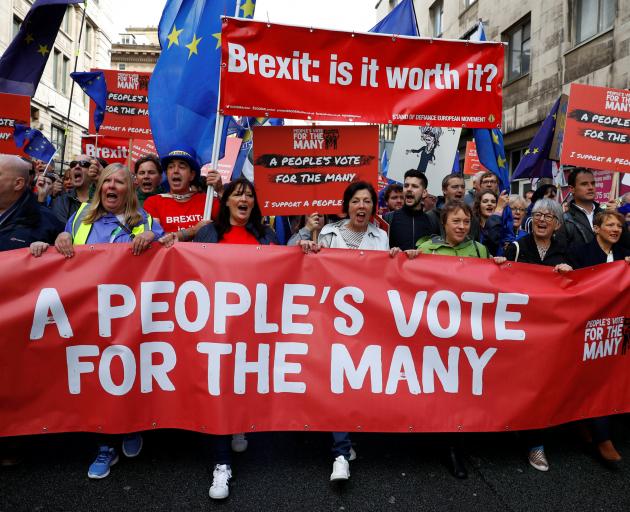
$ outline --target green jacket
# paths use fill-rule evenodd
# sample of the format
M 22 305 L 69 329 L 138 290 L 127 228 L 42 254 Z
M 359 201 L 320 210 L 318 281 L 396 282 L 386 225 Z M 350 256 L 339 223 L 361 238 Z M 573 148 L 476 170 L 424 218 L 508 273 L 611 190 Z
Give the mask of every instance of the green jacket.
M 436 236 L 420 238 L 417 243 L 417 248 L 424 254 L 433 254 L 466 257 L 489 258 L 489 254 L 487 248 L 480 243 L 469 239 L 454 247 L 450 246 L 442 237 Z

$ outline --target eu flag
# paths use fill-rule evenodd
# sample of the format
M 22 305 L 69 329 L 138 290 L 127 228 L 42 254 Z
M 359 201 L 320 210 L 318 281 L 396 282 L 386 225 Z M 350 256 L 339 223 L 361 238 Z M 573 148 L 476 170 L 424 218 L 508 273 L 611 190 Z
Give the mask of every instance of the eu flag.
M 500 129 L 483 129 L 473 129 L 473 135 L 475 140 L 477 153 L 480 163 L 498 177 L 500 190 L 509 192 L 509 176 L 503 141 L 503 136 Z M 470 40 L 477 41 L 486 41 L 486 38 L 482 23 L 479 22 L 477 29 L 470 38 Z
M 85 0 L 36 0 L 31 7 L 22 24 L 19 31 L 0 59 L 0 92 L 29 96 L 34 95 L 40 80 L 68 5 L 81 3 Z
M 24 152 L 34 158 L 47 162 L 51 160 L 56 152 L 55 148 L 39 130 L 30 128 L 24 125 L 16 123 L 14 126 L 14 140 L 17 147 L 23 149 Z
M 103 121 L 106 108 L 107 90 L 106 82 L 102 70 L 95 72 L 74 72 L 69 75 L 95 103 L 94 120 L 95 130 L 97 134 Z
M 253 17 L 255 2 L 251 0 L 242 1 L 236 14 L 236 0 L 167 0 L 159 25 L 158 34 L 162 50 L 149 84 L 149 114 L 153 137 L 158 153 L 165 154 L 183 142 L 195 149 L 201 164 L 211 162 L 216 117 L 221 54 L 221 15 L 236 15 L 247 18 Z
M 413 0 L 402 0 L 394 9 L 369 31 L 373 33 L 383 33 L 399 35 L 414 36 L 420 37 L 419 30 L 417 24 Z
M 556 123 L 557 114 L 560 103 L 560 98 L 558 98 L 552 107 L 548 115 L 543 122 L 541 127 L 532 140 L 515 170 L 511 180 L 526 178 L 553 178 L 552 167 L 552 162 L 548 157 L 553 140 Z

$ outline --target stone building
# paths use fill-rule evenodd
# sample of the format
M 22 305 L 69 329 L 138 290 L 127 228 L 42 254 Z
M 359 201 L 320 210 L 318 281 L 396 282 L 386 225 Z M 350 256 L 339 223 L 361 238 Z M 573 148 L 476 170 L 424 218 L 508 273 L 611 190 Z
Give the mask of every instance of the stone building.
M 414 0 L 420 33 L 424 37 L 467 38 L 481 18 L 488 40 L 508 42 L 505 51 L 505 72 L 503 98 L 503 128 L 506 153 L 511 171 L 515 168 L 523 153 L 556 99 L 563 93 L 568 93 L 572 82 L 626 89 L 630 86 L 630 0 L 484 0 Z M 397 4 L 397 0 L 380 0 L 376 5 L 377 16 L 381 18 Z
M 112 9 L 110 0 L 92 0 L 88 2 L 81 43 L 81 47 L 77 48 L 83 12 L 83 4 L 68 6 L 53 48 L 35 95 L 31 100 L 31 126 L 38 129 L 61 151 L 65 122 L 68 111 L 72 82 L 69 75 L 74 69 L 75 55 L 79 49 L 77 71 L 87 71 L 93 68 L 109 68 L 113 23 L 110 15 Z M 66 160 L 70 159 L 72 155 L 80 152 L 81 136 L 88 131 L 89 123 L 89 99 L 80 88 L 75 86 L 72 103 L 66 154 Z M 0 4 L 0 53 L 4 52 L 18 31 L 33 2 L 26 0 L 3 0 Z M 59 153 L 55 158 L 60 159 Z
M 111 69 L 144 72 L 152 72 L 159 57 L 161 51 L 158 37 L 158 29 L 155 27 L 128 27 L 125 33 L 119 34 L 119 41 L 112 45 L 111 54 Z

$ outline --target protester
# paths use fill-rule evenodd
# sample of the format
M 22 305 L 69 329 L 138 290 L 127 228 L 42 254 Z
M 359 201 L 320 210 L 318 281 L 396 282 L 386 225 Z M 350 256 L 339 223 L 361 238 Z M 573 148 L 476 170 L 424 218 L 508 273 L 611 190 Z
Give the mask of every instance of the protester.
M 405 203 L 401 209 L 384 215 L 383 219 L 390 225 L 389 232 L 389 244 L 391 248 L 397 247 L 404 251 L 415 248 L 417 240 L 424 237 L 440 233 L 439 225 L 434 218 L 428 216 L 423 210 L 423 201 L 429 183 L 425 174 L 415 169 L 410 169 L 405 173 L 403 187 Z
M 487 170 L 480 178 L 479 191 L 483 191 L 488 190 L 494 192 L 498 196 L 500 191 L 499 190 L 499 186 L 498 177 L 493 173 Z
M 35 192 L 39 203 L 49 208 L 52 206 L 52 200 L 62 192 L 62 185 L 59 176 L 51 172 L 46 172 L 38 176 L 36 183 Z
M 109 164 L 104 160 L 93 156 L 90 160 L 90 165 L 87 174 L 89 179 L 92 186 L 96 186 L 95 185 L 102 171 Z
M 193 242 L 208 243 L 232 244 L 267 245 L 278 243 L 274 231 L 268 226 L 264 224 L 253 184 L 245 178 L 240 178 L 229 183 L 225 188 L 221 198 L 216 222 L 202 226 L 194 237 Z M 213 481 L 209 490 L 209 496 L 214 499 L 226 499 L 229 495 L 229 483 L 232 476 L 232 458 L 230 450 L 230 438 L 233 451 L 241 452 L 247 448 L 247 440 L 243 434 L 235 434 L 234 436 L 224 435 L 212 436 L 213 450 Z M 176 237 L 175 232 L 168 235 L 174 241 Z
M 490 190 L 481 190 L 475 199 L 472 209 L 474 217 L 479 223 L 480 229 L 483 231 L 487 221 L 497 208 L 498 199 L 498 195 L 494 192 Z
M 389 250 L 387 234 L 370 222 L 370 218 L 376 213 L 377 196 L 373 186 L 369 183 L 360 181 L 351 184 L 344 190 L 342 209 L 347 218 L 336 222 L 325 225 L 321 231 L 317 242 L 310 240 L 300 240 L 298 243 L 305 253 L 317 253 L 322 247 L 329 248 L 371 250 Z M 334 461 L 330 481 L 348 480 L 350 476 L 349 462 L 356 458 L 356 454 L 352 448 L 349 432 L 333 432 L 333 450 Z M 389 254 L 394 255 L 399 252 L 399 248 L 392 248 Z M 415 173 L 420 171 L 407 171 Z
M 465 183 L 463 175 L 455 172 L 444 177 L 442 181 L 442 190 L 443 196 L 439 198 L 435 207 L 426 214 L 432 219 L 432 223 L 440 226 L 440 235 L 444 237 L 443 227 L 440 219 L 441 211 L 445 204 L 452 202 L 460 202 L 464 200 L 465 192 Z M 470 234 L 468 235 L 473 239 L 478 239 L 479 235 L 479 225 L 477 219 L 473 218 L 471 222 Z
M 480 182 L 481 178 L 487 171 L 478 171 L 471 179 L 471 184 L 472 188 L 465 194 L 464 199 L 465 203 L 472 208 L 474 204 L 475 197 L 480 190 Z
M 492 255 L 498 256 L 502 256 L 505 244 L 517 239 L 515 232 L 513 215 L 511 219 L 505 209 L 509 206 L 510 198 L 505 191 L 500 194 L 496 200 L 496 206 L 490 216 L 484 219 L 485 211 L 489 209 L 492 202 L 490 194 L 494 197 L 493 193 L 483 192 L 484 198 L 480 201 L 486 201 L 487 207 L 482 204 L 478 205 L 480 218 L 480 222 L 483 226 L 479 239 L 488 249 Z
M 12 155 L 0 155 L 0 251 L 4 251 L 28 247 L 32 242 L 40 240 L 53 243 L 57 235 L 63 230 L 63 226 L 50 211 L 39 204 L 36 197 L 27 186 L 31 165 L 20 158 Z
M 74 188 L 73 178 L 72 176 L 72 172 L 70 169 L 66 169 L 63 174 L 62 178 L 63 186 L 63 192 L 67 193 L 71 192 Z
M 385 188 L 384 195 L 384 199 L 387 211 L 394 211 L 398 210 L 402 208 L 404 203 L 403 187 L 398 183 L 391 183 Z
M 429 193 L 426 193 L 422 201 L 423 209 L 423 211 L 427 212 L 427 213 L 433 210 L 436 206 L 438 202 L 438 198 L 436 196 Z
M 162 169 L 166 169 L 170 193 L 157 194 L 148 198 L 144 204 L 147 211 L 161 222 L 166 232 L 176 233 L 179 241 L 188 241 L 193 239 L 200 228 L 210 221 L 203 220 L 206 201 L 206 195 L 192 189 L 200 174 L 200 165 L 197 159 L 195 150 L 185 145 L 180 145 L 177 149 L 170 151 L 161 161 Z M 220 175 L 217 171 L 210 171 L 207 176 L 207 184 L 214 187 L 214 191 L 221 197 L 223 186 Z M 215 218 L 219 208 L 218 201 L 213 200 L 212 218 Z
M 146 199 L 157 194 L 161 194 L 165 192 L 161 184 L 163 171 L 158 155 L 150 154 L 142 157 L 135 162 L 134 167 L 134 174 L 137 187 L 136 191 L 140 206 L 143 206 Z
M 56 197 L 53 201 L 52 206 L 52 210 L 59 220 L 65 224 L 72 215 L 78 210 L 82 203 L 88 202 L 91 198 L 90 193 L 90 180 L 87 174 L 90 166 L 90 160 L 85 154 L 76 156 L 70 163 L 69 168 L 71 172 L 73 189 Z
M 516 194 L 509 195 L 509 205 L 512 212 L 513 224 L 513 233 L 517 240 L 526 235 L 528 233 L 521 227 L 527 211 L 527 203 L 524 198 Z
M 534 192 L 531 188 L 530 190 L 527 190 L 523 195 L 524 201 L 525 199 L 526 207 L 528 207 L 531 203 Z
M 551 184 L 541 184 L 533 193 L 531 197 L 530 205 L 528 207 L 525 217 L 523 221 L 523 227 L 526 232 L 531 232 L 531 213 L 534 206 L 536 202 L 540 199 L 544 198 L 555 199 L 557 195 L 557 189 L 555 185 Z
M 59 234 L 54 243 L 56 250 L 67 258 L 74 256 L 74 246 L 87 244 L 106 243 L 130 243 L 132 253 L 137 256 L 147 250 L 152 242 L 158 239 L 166 246 L 172 245 L 172 241 L 163 238 L 164 232 L 158 222 L 138 206 L 131 175 L 128 169 L 121 164 L 111 164 L 103 170 L 97 182 L 95 193 L 91 203 L 83 203 L 67 222 L 64 232 Z M 113 437 L 107 436 L 99 447 L 98 454 L 88 471 L 88 478 L 101 479 L 109 475 L 111 466 L 118 462 L 118 454 L 113 445 Z M 124 436 L 122 443 L 122 452 L 128 457 L 135 457 L 141 452 L 143 442 L 141 434 L 136 433 Z M 31 243 L 30 249 L 33 256 L 39 257 L 48 249 L 49 243 L 42 241 Z
M 302 216 L 299 226 L 299 230 L 291 236 L 287 243 L 288 246 L 298 245 L 300 240 L 310 240 L 317 241 L 319 234 L 324 226 L 327 222 L 326 216 L 316 213 Z
M 555 272 L 565 273 L 572 270 L 572 266 L 568 265 L 567 247 L 563 239 L 554 235 L 562 226 L 562 209 L 556 201 L 548 198 L 542 198 L 535 203 L 532 212 L 532 232 L 507 246 L 505 253 L 507 260 L 541 265 L 552 266 Z M 528 459 L 531 466 L 540 471 L 548 471 L 549 465 L 544 449 L 543 432 L 542 430 L 522 432 L 529 449 Z

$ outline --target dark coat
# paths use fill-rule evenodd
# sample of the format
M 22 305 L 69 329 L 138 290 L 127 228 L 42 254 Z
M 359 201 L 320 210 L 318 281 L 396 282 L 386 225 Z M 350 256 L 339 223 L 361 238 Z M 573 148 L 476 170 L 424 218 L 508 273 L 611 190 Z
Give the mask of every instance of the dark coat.
M 440 223 L 435 221 L 435 217 L 429 215 L 421 210 L 414 210 L 404 205 L 401 209 L 388 213 L 383 216 L 384 220 L 389 223 L 389 248 L 398 247 L 402 250 L 415 249 L 417 241 L 421 238 L 428 236 L 440 234 Z
M 544 260 L 540 259 L 537 247 L 532 234 L 528 234 L 517 241 L 509 244 L 505 251 L 505 257 L 511 261 L 549 266 L 555 266 L 559 264 L 568 263 L 567 248 L 566 244 L 563 239 L 555 236 L 551 239 L 551 244 L 545 256 Z M 516 244 L 519 246 L 518 259 L 516 259 L 517 255 Z
M 193 240 L 193 242 L 208 243 L 218 243 L 218 234 L 214 224 L 211 223 L 204 226 L 198 231 Z M 278 245 L 279 243 L 275 233 L 269 226 L 264 226 L 265 232 L 263 236 L 259 237 L 255 232 L 252 224 L 248 223 L 246 226 L 246 230 L 256 238 L 261 245 L 268 245 L 273 244 Z
M 4 218 L 0 226 L 0 251 L 4 251 L 29 247 L 32 242 L 41 241 L 53 244 L 58 234 L 63 231 L 65 226 L 45 207 L 39 204 L 35 195 L 28 190 L 18 200 L 16 209 L 11 211 L 8 217 Z
M 53 199 L 52 204 L 52 211 L 60 222 L 66 223 L 74 213 L 78 210 L 81 205 L 81 201 L 77 198 L 76 191 L 74 189 L 69 192 L 62 193 Z
M 606 263 L 607 257 L 606 253 L 600 247 L 595 238 L 590 243 L 571 248 L 569 252 L 569 264 L 575 269 L 583 268 L 604 263 Z M 614 261 L 623 260 L 625 257 L 630 256 L 630 251 L 618 243 L 613 245 L 612 250 Z
M 594 239 L 595 235 L 586 216 L 583 211 L 578 208 L 573 200 L 569 204 L 569 209 L 564 215 L 564 233 L 566 236 L 568 247 L 585 245 Z M 624 229 L 618 244 L 630 250 L 630 232 Z M 598 203 L 594 202 L 594 215 L 603 211 Z

